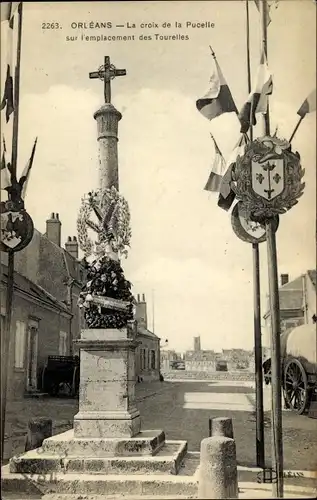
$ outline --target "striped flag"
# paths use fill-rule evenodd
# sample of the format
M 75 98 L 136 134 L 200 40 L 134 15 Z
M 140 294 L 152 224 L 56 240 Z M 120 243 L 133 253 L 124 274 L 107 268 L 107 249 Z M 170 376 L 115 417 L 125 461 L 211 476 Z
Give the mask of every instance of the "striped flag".
M 10 116 L 14 110 L 14 101 L 13 78 L 13 40 L 14 18 L 16 12 L 18 7 L 21 2 L 1 2 L 1 23 L 6 23 L 8 27 L 7 46 L 7 61 L 6 78 L 4 86 L 3 94 L 0 107 L 1 111 L 5 109 L 6 122 L 8 123 Z
M 268 67 L 266 57 L 264 53 L 262 53 L 260 64 L 257 73 L 254 86 L 246 102 L 243 106 L 238 116 L 241 124 L 241 133 L 246 133 L 249 129 L 251 125 L 256 125 L 257 122 L 255 117 L 256 113 L 261 113 L 265 114 L 267 112 L 268 104 L 268 96 L 272 94 L 273 88 L 272 75 Z
M 239 139 L 231 154 L 227 163 L 226 171 L 223 176 L 220 188 L 218 200 L 218 206 L 224 210 L 228 211 L 232 204 L 235 198 L 235 194 L 233 190 L 231 185 L 233 180 L 233 175 L 234 169 L 236 162 L 238 156 L 243 156 L 245 151 L 245 147 L 248 141 L 247 135 L 243 134 Z
M 7 157 L 7 153 L 5 141 L 4 136 L 3 138 L 3 148 L 1 158 L 1 182 L 0 186 L 1 190 L 4 190 L 11 185 L 10 176 L 11 178 L 10 169 L 10 164 Z
M 209 120 L 211 120 L 224 113 L 233 112 L 237 113 L 237 109 L 233 99 L 229 88 L 220 68 L 215 56 L 215 54 L 212 50 L 212 54 L 215 63 L 213 72 L 210 79 L 210 88 L 204 97 L 200 98 L 196 101 L 196 107 L 203 116 Z
M 311 112 L 316 111 L 316 90 L 315 88 L 304 101 L 301 106 L 297 112 L 298 115 L 302 118 L 304 118 L 307 114 Z
M 212 134 L 211 135 L 211 139 L 212 137 L 215 153 L 212 168 L 207 182 L 204 188 L 204 190 L 212 192 L 219 192 L 222 179 L 225 169 L 226 163 L 220 150 Z
M 30 158 L 27 163 L 23 171 L 20 180 L 19 178 L 19 183 L 22 189 L 21 194 L 21 198 L 24 199 L 26 194 L 26 190 L 30 175 L 30 173 L 33 163 L 37 142 L 37 138 L 36 138 L 33 146 Z

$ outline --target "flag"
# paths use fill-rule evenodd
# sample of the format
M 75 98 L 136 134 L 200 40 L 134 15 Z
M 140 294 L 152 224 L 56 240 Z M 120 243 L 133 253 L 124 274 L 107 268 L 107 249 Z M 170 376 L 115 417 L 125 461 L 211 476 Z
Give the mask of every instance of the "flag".
M 10 165 L 7 158 L 7 154 L 5 140 L 3 136 L 3 149 L 1 159 L 1 182 L 0 186 L 1 190 L 4 190 L 11 185 L 10 178 Z
M 211 137 L 214 145 L 215 155 L 210 175 L 206 184 L 204 190 L 212 192 L 219 192 L 220 187 L 223 175 L 225 171 L 225 166 L 226 164 L 222 154 L 212 134 L 211 133 Z
M 10 22 L 14 16 L 18 7 L 21 2 L 1 2 L 1 22 L 5 21 L 9 21 Z
M 223 76 L 222 72 L 216 59 L 214 52 L 212 52 L 215 63 L 214 70 L 210 79 L 210 88 L 204 97 L 200 98 L 196 101 L 196 107 L 203 116 L 209 120 L 211 120 L 224 113 L 233 112 L 237 113 L 237 109 L 226 81 Z
M 311 112 L 316 111 L 316 88 L 315 90 L 311 92 L 307 98 L 306 98 L 297 112 L 297 113 L 301 118 L 305 118 L 306 114 Z
M 267 1 L 265 5 L 266 5 L 266 12 L 267 26 L 271 23 L 270 12 L 271 7 L 274 5 L 276 9 L 278 6 L 279 0 L 274 0 L 270 2 Z M 260 11 L 260 2 L 264 0 L 254 0 L 256 6 L 259 11 Z
M 30 175 L 30 173 L 33 163 L 37 142 L 37 138 L 36 138 L 33 146 L 30 158 L 27 163 L 23 171 L 20 180 L 19 178 L 19 183 L 22 189 L 21 194 L 21 198 L 23 199 L 25 198 L 26 190 Z
M 10 64 L 7 64 L 7 70 L 4 91 L 1 103 L 1 108 L 0 106 L 1 112 L 4 108 L 5 109 L 6 117 L 6 122 L 8 123 L 10 116 L 13 112 L 14 110 L 13 89 L 13 79 L 11 75 L 11 68 Z
M 257 73 L 254 86 L 246 102 L 243 106 L 238 116 L 241 124 L 241 133 L 246 133 L 249 129 L 251 124 L 255 126 L 257 122 L 255 117 L 256 113 L 261 113 L 265 114 L 267 112 L 268 104 L 268 96 L 272 94 L 273 86 L 272 75 L 268 67 L 266 57 L 264 53 L 262 53 L 260 64 Z
M 1 111 L 5 109 L 6 122 L 8 123 L 9 119 L 14 110 L 14 102 L 13 79 L 13 66 L 12 62 L 13 56 L 13 39 L 14 17 L 20 2 L 2 2 L 1 5 L 1 22 L 8 22 L 7 50 L 7 64 L 6 77 L 3 94 L 0 107 Z
M 245 147 L 248 140 L 247 135 L 243 134 L 238 141 L 231 154 L 227 163 L 227 167 L 221 182 L 218 200 L 218 206 L 224 210 L 228 211 L 232 204 L 235 198 L 235 194 L 232 189 L 231 184 L 233 180 L 233 173 L 236 161 L 238 156 L 243 156 L 245 151 Z

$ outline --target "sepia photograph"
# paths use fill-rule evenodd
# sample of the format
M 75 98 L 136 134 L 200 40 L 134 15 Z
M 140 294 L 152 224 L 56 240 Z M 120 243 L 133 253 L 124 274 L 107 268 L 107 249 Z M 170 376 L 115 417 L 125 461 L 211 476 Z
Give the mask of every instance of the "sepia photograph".
M 1 2 L 0 289 L 1 347 L 1 499 L 6 500 L 133 500 L 287 498 L 317 498 L 317 486 L 316 129 L 316 2 L 312 0 L 231 0 L 87 1 L 53 1 Z

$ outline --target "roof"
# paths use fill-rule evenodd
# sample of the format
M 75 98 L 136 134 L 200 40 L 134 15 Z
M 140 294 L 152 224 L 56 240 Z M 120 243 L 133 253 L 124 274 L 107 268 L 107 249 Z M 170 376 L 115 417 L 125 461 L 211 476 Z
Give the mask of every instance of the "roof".
M 137 325 L 137 329 L 138 333 L 144 336 L 149 337 L 154 339 L 159 340 L 159 337 L 152 332 L 146 328 L 142 326 Z
M 279 288 L 280 310 L 303 310 L 303 289 L 302 276 L 300 276 L 295 279 L 287 283 Z M 316 270 L 308 270 L 307 275 L 311 281 L 316 290 Z M 264 314 L 264 318 L 269 315 L 269 310 Z
M 66 305 L 58 300 L 40 286 L 34 283 L 27 278 L 23 276 L 19 273 L 15 271 L 14 274 L 14 289 L 26 293 L 30 297 L 39 300 L 47 305 L 56 309 L 61 310 L 70 314 L 71 316 L 71 313 Z M 2 263 L 1 268 L 1 282 L 5 285 L 7 284 L 8 272 L 8 267 Z
M 316 288 L 316 274 L 317 274 L 316 270 L 308 270 L 307 273 L 314 287 Z
M 279 294 L 280 300 L 280 309 L 283 310 L 287 310 L 302 309 L 303 305 L 303 294 L 302 290 L 294 290 L 290 289 L 286 290 L 281 289 Z
M 31 282 L 37 285 L 39 289 L 41 288 L 58 302 L 62 303 L 68 299 L 68 293 L 66 285 L 70 279 L 77 283 L 77 286 L 81 286 L 80 283 L 85 273 L 83 266 L 68 252 L 64 248 L 60 247 L 50 240 L 35 228 L 32 240 L 26 248 L 16 253 L 15 260 L 15 270 L 21 275 Z M 7 262 L 7 257 L 1 251 L 1 260 L 6 266 Z

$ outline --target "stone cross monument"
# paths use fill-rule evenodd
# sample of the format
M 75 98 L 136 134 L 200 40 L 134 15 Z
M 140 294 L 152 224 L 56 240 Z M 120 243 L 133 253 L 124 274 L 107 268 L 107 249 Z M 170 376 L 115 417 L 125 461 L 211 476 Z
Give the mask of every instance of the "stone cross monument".
M 121 250 L 116 246 L 118 221 L 114 217 L 114 213 L 119 214 L 124 201 L 119 194 L 117 141 L 118 143 L 118 122 L 122 117 L 111 103 L 111 80 L 117 76 L 126 74 L 126 70 L 117 70 L 110 62 L 110 58 L 106 56 L 102 67 L 98 71 L 89 74 L 90 78 L 100 78 L 104 83 L 104 92 L 105 104 L 93 115 L 97 122 L 99 150 L 99 189 L 94 198 L 90 197 L 89 202 L 100 223 L 98 234 L 99 238 L 96 254 L 97 261 L 88 269 L 88 285 L 82 297 L 83 305 L 87 305 L 85 315 L 88 328 L 82 332 L 81 339 L 77 341 L 81 350 L 81 365 L 79 411 L 74 420 L 74 436 L 78 438 L 90 438 L 131 437 L 140 432 L 140 415 L 135 405 L 135 365 L 136 331 L 128 320 L 132 318 L 132 296 L 117 258 L 117 252 Z M 100 289 L 100 281 L 105 284 L 104 289 Z
M 97 122 L 99 149 L 99 188 L 83 197 L 77 223 L 79 245 L 86 258 L 87 278 L 79 298 L 78 305 L 83 308 L 86 326 L 81 332 L 81 338 L 75 341 L 80 349 L 80 372 L 79 411 L 74 417 L 73 429 L 44 440 L 40 449 L 30 451 L 10 462 L 10 473 L 22 473 L 32 478 L 29 474 L 53 472 L 59 480 L 58 491 L 62 492 L 87 493 L 85 482 L 78 474 L 84 474 L 93 492 L 112 491 L 113 474 L 178 474 L 187 451 L 187 441 L 165 441 L 165 433 L 161 430 L 141 431 L 141 417 L 136 405 L 135 390 L 136 379 L 135 366 L 135 350 L 137 346 L 137 326 L 133 319 L 133 298 L 130 284 L 125 278 L 119 259 L 127 253 L 130 237 L 130 217 L 128 204 L 118 191 L 118 168 L 117 145 L 118 122 L 122 116 L 111 103 L 110 80 L 116 76 L 125 74 L 125 70 L 117 70 L 110 62 L 110 58 L 106 56 L 104 65 L 98 72 L 90 73 L 90 78 L 100 77 L 104 83 L 105 104 L 93 115 Z M 98 234 L 95 241 L 88 235 L 88 228 Z M 121 492 L 118 481 L 113 488 L 116 493 Z M 52 489 L 52 481 L 47 485 Z

